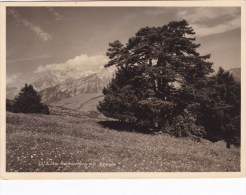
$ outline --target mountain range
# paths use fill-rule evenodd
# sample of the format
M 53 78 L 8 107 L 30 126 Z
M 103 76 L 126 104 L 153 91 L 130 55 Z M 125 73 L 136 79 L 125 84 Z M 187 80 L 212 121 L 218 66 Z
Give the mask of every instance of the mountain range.
M 64 71 L 50 71 L 43 75 L 38 79 L 32 83 L 34 87 L 39 93 L 42 96 L 43 102 L 48 104 L 54 102 L 58 101 L 65 98 L 72 97 L 78 94 L 89 93 L 96 93 L 101 92 L 104 86 L 106 86 L 113 77 L 115 70 L 114 68 L 104 68 L 99 71 L 79 71 L 75 69 L 72 69 Z M 7 99 L 13 99 L 18 93 L 22 86 L 14 86 L 12 85 L 8 86 L 7 84 Z
M 48 104 L 72 97 L 73 97 L 79 94 L 96 93 L 101 93 L 102 89 L 108 84 L 113 77 L 114 72 L 114 68 L 105 68 L 97 72 L 80 72 L 75 70 L 71 70 L 64 72 L 51 72 L 43 77 L 34 82 L 33 85 L 39 92 L 42 97 L 43 102 Z

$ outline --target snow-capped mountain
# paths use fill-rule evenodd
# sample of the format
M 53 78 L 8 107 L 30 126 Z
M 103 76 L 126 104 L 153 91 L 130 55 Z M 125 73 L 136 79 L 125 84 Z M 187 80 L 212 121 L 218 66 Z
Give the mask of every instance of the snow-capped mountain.
M 72 75 L 72 71 L 67 74 L 65 73 L 49 74 L 42 78 L 34 82 L 35 89 L 40 89 L 39 93 L 42 97 L 43 102 L 48 104 L 62 100 L 79 94 L 88 93 L 96 93 L 101 92 L 104 87 L 109 83 L 113 76 L 114 72 L 114 68 L 105 68 L 97 72 L 82 72 L 84 73 L 77 72 Z
M 82 77 L 85 77 L 96 72 L 92 71 L 88 71 L 82 72 L 83 71 L 78 71 L 75 69 L 70 69 L 66 71 L 50 71 L 34 82 L 33 81 L 33 85 L 37 91 L 40 91 L 45 89 L 51 87 L 55 86 L 64 82 L 68 82 L 74 80 L 74 79 L 78 79 Z

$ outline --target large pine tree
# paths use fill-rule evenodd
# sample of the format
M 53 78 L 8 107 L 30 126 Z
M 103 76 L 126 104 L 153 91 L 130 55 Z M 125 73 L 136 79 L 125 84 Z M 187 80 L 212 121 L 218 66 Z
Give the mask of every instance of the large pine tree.
M 196 44 L 193 35 L 196 34 L 186 21 L 175 21 L 161 27 L 146 27 L 139 30 L 134 37 L 130 38 L 127 44 L 123 45 L 119 40 L 109 44 L 109 48 L 107 54 L 110 60 L 104 67 L 116 65 L 117 69 L 115 77 L 112 81 L 103 91 L 106 99 L 99 103 L 98 109 L 106 116 L 129 122 L 134 122 L 139 125 L 158 130 L 166 130 L 175 123 L 174 118 L 177 119 L 177 116 L 184 115 L 188 116 L 199 102 L 199 95 L 198 91 L 207 83 L 207 75 L 213 71 L 211 67 L 212 63 L 207 61 L 209 55 L 202 56 L 196 51 L 200 44 Z M 196 125 L 195 115 L 189 118 L 185 118 L 186 126 L 191 126 L 189 132 L 184 133 L 178 132 L 179 135 L 197 134 L 192 131 L 192 126 Z

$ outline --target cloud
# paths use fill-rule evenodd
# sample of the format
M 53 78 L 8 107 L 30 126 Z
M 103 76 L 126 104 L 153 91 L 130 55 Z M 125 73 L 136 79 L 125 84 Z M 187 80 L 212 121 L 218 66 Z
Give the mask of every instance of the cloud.
M 107 63 L 108 59 L 105 55 L 99 55 L 89 56 L 86 54 L 82 54 L 82 55 L 74 57 L 75 58 L 70 59 L 63 63 L 52 64 L 44 65 L 39 66 L 34 72 L 37 73 L 42 73 L 50 71 L 66 71 L 70 69 L 74 69 L 78 71 L 87 71 L 91 70 L 94 71 L 98 71 L 103 65 Z
M 7 86 L 19 86 L 23 85 L 24 81 L 19 77 L 23 74 L 19 73 L 15 73 L 17 74 L 7 75 L 6 78 L 6 82 Z
M 194 23 L 200 22 L 207 21 L 215 19 L 222 17 L 231 16 L 232 18 L 239 15 L 240 14 L 240 10 L 241 9 L 232 7 L 228 8 L 210 8 L 202 7 L 204 8 L 200 8 L 186 9 L 178 13 L 177 16 L 189 20 L 189 22 Z
M 14 74 L 10 76 L 7 76 L 6 81 L 7 85 L 11 84 L 17 79 L 19 74 L 17 73 L 18 74 Z
M 194 29 L 194 30 L 198 36 L 206 36 L 208 35 L 221 33 L 229 31 L 240 27 L 241 22 L 240 18 L 236 18 L 229 21 L 224 23 L 225 24 L 220 24 L 213 26 L 209 27 L 205 25 L 203 25 L 195 24 L 191 25 Z
M 166 14 L 166 12 L 164 8 L 154 8 L 150 9 L 144 10 L 144 13 L 151 16 L 158 16 L 164 14 Z
M 12 9 L 8 9 L 7 14 L 8 14 L 15 18 L 18 22 L 32 31 L 44 41 L 48 41 L 52 39 L 52 36 L 49 34 L 43 31 L 39 26 L 32 23 L 26 19 L 21 16 L 16 10 Z
M 33 60 L 42 59 L 50 58 L 50 55 L 44 54 L 46 55 L 41 55 L 26 57 L 14 59 L 7 59 L 7 63 L 12 63 L 16 62 L 29 61 Z
M 52 13 L 55 18 L 55 20 L 59 21 L 62 20 L 63 20 L 63 16 L 57 12 L 54 8 L 50 7 L 48 7 L 48 10 Z
M 205 36 L 213 34 L 221 33 L 238 28 L 240 28 L 241 24 L 240 13 L 240 8 L 231 7 L 229 8 L 207 8 L 203 7 L 203 8 L 184 9 L 183 11 L 179 12 L 176 16 L 177 19 L 186 19 L 189 23 L 194 29 L 198 36 Z

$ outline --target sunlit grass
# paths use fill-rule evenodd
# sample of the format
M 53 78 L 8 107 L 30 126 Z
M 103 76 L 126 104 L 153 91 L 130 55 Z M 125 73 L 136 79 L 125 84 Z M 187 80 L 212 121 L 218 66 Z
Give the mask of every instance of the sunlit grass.
M 59 116 L 51 115 L 19 114 L 7 113 L 7 171 L 23 171 L 27 172 L 34 171 L 41 171 L 46 172 L 50 171 L 73 172 L 99 172 L 104 171 L 111 172 L 134 171 L 132 172 L 145 171 L 180 172 L 207 171 L 211 172 L 232 171 L 240 171 L 240 148 L 236 148 L 226 149 L 225 143 L 212 143 L 208 141 L 197 142 L 187 139 L 176 138 L 165 135 L 152 135 L 130 132 L 118 131 L 102 127 L 97 120 L 91 119 L 87 117 Z

